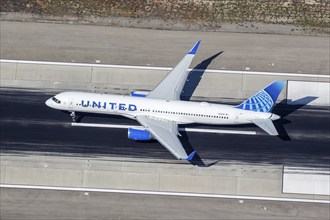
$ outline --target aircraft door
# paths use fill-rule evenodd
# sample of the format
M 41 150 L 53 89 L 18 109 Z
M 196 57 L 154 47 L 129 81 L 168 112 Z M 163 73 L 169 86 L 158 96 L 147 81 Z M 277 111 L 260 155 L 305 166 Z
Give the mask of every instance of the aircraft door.
M 240 115 L 243 113 L 235 113 L 234 118 L 234 122 L 235 124 L 239 123 L 240 117 Z
M 68 104 L 69 108 L 73 108 L 74 102 L 74 100 L 73 99 L 69 99 L 69 100 Z

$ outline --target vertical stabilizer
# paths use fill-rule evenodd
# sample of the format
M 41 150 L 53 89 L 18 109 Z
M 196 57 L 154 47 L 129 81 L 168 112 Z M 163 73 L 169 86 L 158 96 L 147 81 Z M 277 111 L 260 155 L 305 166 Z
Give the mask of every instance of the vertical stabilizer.
M 261 112 L 270 112 L 274 106 L 279 95 L 286 84 L 286 82 L 276 81 L 272 83 L 252 97 L 235 107 L 236 108 L 244 110 L 247 110 Z

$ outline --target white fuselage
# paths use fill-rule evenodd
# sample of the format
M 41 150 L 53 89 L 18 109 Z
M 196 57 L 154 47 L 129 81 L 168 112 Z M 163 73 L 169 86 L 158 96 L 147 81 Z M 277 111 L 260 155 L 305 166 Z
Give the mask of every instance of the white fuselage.
M 276 114 L 242 110 L 229 105 L 206 103 L 208 102 L 197 102 L 173 100 L 168 100 L 152 99 L 144 97 L 138 97 L 115 95 L 80 92 L 64 92 L 54 96 L 61 102 L 56 102 L 51 99 L 46 100 L 46 105 L 52 108 L 72 112 L 77 112 L 103 114 L 121 115 L 133 119 L 139 115 L 144 115 L 153 116 L 177 122 L 179 124 L 188 124 L 192 123 L 209 124 L 221 125 L 240 124 L 246 124 L 251 123 L 250 119 L 268 119 L 275 120 L 279 118 Z

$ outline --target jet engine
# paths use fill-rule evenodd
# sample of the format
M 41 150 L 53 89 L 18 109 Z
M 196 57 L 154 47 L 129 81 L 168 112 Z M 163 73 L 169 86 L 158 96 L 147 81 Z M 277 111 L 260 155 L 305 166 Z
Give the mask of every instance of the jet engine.
M 141 97 L 145 97 L 150 93 L 147 91 L 132 91 L 130 94 L 130 96 Z
M 128 131 L 128 139 L 134 140 L 137 141 L 145 141 L 154 140 L 154 137 L 147 131 L 142 128 L 129 128 Z

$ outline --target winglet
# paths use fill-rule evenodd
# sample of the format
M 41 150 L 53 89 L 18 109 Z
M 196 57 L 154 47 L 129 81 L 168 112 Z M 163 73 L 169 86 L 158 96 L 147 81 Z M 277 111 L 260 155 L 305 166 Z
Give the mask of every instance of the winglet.
M 195 55 L 199 46 L 199 45 L 201 41 L 202 40 L 199 40 L 188 53 L 189 54 Z
M 196 151 L 193 151 L 187 158 L 186 160 L 191 161 L 195 155 L 196 153 Z

